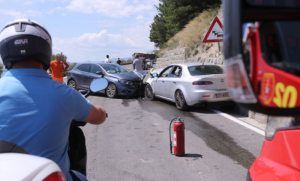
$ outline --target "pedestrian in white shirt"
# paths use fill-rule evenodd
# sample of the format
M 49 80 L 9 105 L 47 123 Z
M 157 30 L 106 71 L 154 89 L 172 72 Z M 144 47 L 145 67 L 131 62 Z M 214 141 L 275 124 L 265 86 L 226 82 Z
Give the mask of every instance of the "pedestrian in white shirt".
M 111 60 L 109 59 L 109 55 L 106 55 L 107 58 L 106 58 L 104 62 L 107 63 L 111 63 Z
M 144 68 L 143 60 L 138 58 L 140 57 L 137 55 L 136 54 L 135 59 L 133 62 L 133 69 L 136 71 L 142 71 Z

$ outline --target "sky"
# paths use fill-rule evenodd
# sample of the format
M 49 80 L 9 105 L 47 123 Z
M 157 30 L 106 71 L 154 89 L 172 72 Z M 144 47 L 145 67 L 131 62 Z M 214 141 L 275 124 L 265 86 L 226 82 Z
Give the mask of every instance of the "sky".
M 28 19 L 36 21 L 45 27 L 51 35 L 53 44 L 52 46 L 53 54 L 62 53 L 68 56 L 67 61 L 70 62 L 103 61 L 108 54 L 112 58 L 130 58 L 134 52 L 146 52 L 155 50 L 154 43 L 149 40 L 150 25 L 153 21 L 154 17 L 158 12 L 154 5 L 158 5 L 160 0 L 8 0 L 0 0 L 0 31 L 9 22 L 18 19 Z

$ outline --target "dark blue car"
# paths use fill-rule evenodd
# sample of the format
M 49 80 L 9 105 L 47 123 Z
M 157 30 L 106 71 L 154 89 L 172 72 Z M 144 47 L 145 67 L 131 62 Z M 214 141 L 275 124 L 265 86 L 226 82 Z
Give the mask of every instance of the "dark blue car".
M 148 73 L 145 71 L 137 72 L 128 70 L 122 66 L 117 64 L 103 63 L 83 63 L 79 64 L 76 64 L 74 68 L 68 73 L 67 78 L 67 84 L 72 87 L 81 90 L 89 90 L 89 86 L 92 80 L 103 77 L 107 79 L 109 84 L 106 89 L 98 92 L 105 93 L 109 98 L 114 98 L 118 96 L 141 96 L 143 93 L 143 77 Z

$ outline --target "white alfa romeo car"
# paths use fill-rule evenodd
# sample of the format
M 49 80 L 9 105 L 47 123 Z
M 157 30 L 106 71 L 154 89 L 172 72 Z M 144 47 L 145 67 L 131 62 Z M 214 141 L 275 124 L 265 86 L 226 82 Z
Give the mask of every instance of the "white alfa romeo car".
M 155 71 L 150 73 L 150 77 L 146 80 L 145 93 L 145 99 L 152 100 L 156 97 L 171 101 L 176 103 L 176 107 L 180 110 L 187 110 L 191 106 L 195 106 L 199 105 L 204 106 L 208 105 L 215 106 L 229 106 L 233 105 L 231 98 L 227 89 L 226 88 L 224 75 L 223 68 L 217 65 L 212 64 L 190 63 L 182 63 L 178 64 L 173 64 L 163 69 Z

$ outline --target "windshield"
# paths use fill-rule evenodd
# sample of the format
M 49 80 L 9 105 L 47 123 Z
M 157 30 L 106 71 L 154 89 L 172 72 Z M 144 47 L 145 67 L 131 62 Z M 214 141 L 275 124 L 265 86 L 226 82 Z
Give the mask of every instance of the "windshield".
M 191 75 L 194 76 L 202 75 L 217 74 L 223 74 L 223 69 L 221 67 L 213 65 L 199 65 L 197 66 L 189 66 L 188 69 Z
M 298 76 L 300 76 L 300 63 L 299 59 L 300 41 L 300 36 L 298 28 L 294 27 L 300 27 L 300 21 L 274 21 L 270 22 L 262 22 L 260 28 L 260 34 L 262 53 L 264 58 L 268 64 L 274 67 Z
M 127 69 L 122 66 L 114 64 L 101 64 L 100 66 L 108 73 L 110 74 L 121 73 L 129 72 Z

